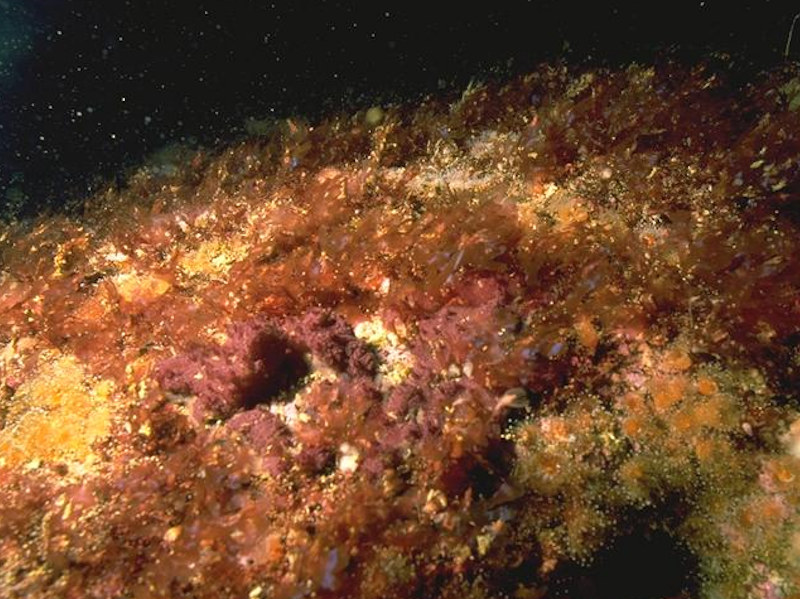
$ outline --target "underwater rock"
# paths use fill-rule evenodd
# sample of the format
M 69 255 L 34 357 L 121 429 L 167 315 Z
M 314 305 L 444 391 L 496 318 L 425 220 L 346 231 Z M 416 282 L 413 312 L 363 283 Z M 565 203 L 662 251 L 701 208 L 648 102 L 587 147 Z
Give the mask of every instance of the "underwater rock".
M 547 65 L 505 84 L 472 84 L 460 98 L 429 98 L 415 106 L 386 106 L 313 124 L 289 119 L 215 153 L 178 161 L 174 170 L 139 169 L 125 186 L 88 199 L 83 218 L 51 217 L 0 232 L 0 291 L 0 596 L 33 598 L 450 597 L 705 597 L 790 599 L 800 594 L 800 384 L 800 224 L 796 209 L 800 180 L 800 115 L 785 92 L 798 77 L 792 67 L 760 74 L 743 88 L 725 67 L 699 64 L 689 68 L 667 61 L 617 70 Z

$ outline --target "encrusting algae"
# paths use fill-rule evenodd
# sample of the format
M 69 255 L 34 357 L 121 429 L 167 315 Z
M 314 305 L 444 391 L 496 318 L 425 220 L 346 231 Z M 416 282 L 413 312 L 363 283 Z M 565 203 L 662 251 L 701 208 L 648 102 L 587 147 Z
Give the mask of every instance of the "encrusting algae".
M 144 166 L 120 189 L 111 187 L 86 202 L 84 215 L 43 217 L 34 224 L 7 226 L 0 235 L 0 377 L 0 595 L 11 598 L 506 597 L 797 599 L 800 595 L 800 147 L 795 72 L 787 68 L 741 84 L 719 61 L 688 68 L 666 61 L 655 66 L 581 72 L 550 65 L 504 85 L 471 85 L 459 98 L 428 98 L 417 106 L 384 106 L 314 124 L 294 118 L 221 151 L 185 152 L 170 170 Z
M 89 381 L 75 358 L 68 356 L 49 357 L 40 356 L 41 365 L 33 375 L 19 385 L 4 407 L 4 425 L 0 433 L 0 460 L 3 466 L 37 465 L 46 461 L 85 462 L 97 459 L 92 450 L 92 443 L 110 434 L 114 387 L 110 380 Z

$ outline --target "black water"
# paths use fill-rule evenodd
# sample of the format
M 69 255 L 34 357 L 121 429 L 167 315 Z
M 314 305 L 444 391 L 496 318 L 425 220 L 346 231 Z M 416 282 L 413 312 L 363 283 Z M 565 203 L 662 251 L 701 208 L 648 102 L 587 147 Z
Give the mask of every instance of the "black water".
M 502 77 L 529 69 L 544 60 L 562 59 L 579 63 L 646 61 L 667 51 L 693 61 L 718 50 L 732 53 L 738 62 L 767 66 L 781 63 L 789 25 L 800 4 L 763 1 L 741 4 L 722 1 L 648 3 L 541 1 L 490 2 L 471 8 L 464 2 L 363 2 L 219 0 L 0 0 L 0 215 L 31 215 L 47 207 L 60 210 L 109 178 L 122 180 L 123 167 L 138 163 L 148 154 L 171 143 L 215 145 L 243 134 L 246 119 L 283 118 L 297 113 L 312 119 L 326 113 L 389 101 L 411 101 L 426 93 L 463 88 L 472 78 Z M 790 55 L 800 57 L 800 38 Z

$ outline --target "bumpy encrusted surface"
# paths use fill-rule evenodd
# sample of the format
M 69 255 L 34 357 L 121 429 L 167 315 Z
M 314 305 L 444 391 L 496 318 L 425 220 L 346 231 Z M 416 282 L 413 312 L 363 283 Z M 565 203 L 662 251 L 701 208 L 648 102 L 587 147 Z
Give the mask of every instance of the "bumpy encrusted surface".
M 144 166 L 125 185 L 89 199 L 83 218 L 52 217 L 2 231 L 0 459 L 0 595 L 25 598 L 578 597 L 797 597 L 800 592 L 800 292 L 800 113 L 796 108 L 797 74 L 785 71 L 743 80 L 716 63 L 687 68 L 667 62 L 653 67 L 577 72 L 553 65 L 502 86 L 472 86 L 459 98 L 428 99 L 417 106 L 383 108 L 318 124 L 289 120 L 273 134 L 212 153 L 199 150 L 176 171 Z

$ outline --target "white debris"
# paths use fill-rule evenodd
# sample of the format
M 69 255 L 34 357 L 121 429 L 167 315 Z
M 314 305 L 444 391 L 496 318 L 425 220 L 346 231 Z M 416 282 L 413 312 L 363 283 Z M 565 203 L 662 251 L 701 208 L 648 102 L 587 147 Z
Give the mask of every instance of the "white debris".
M 338 469 L 344 473 L 353 473 L 358 469 L 360 455 L 357 449 L 348 443 L 342 443 L 339 448 Z

